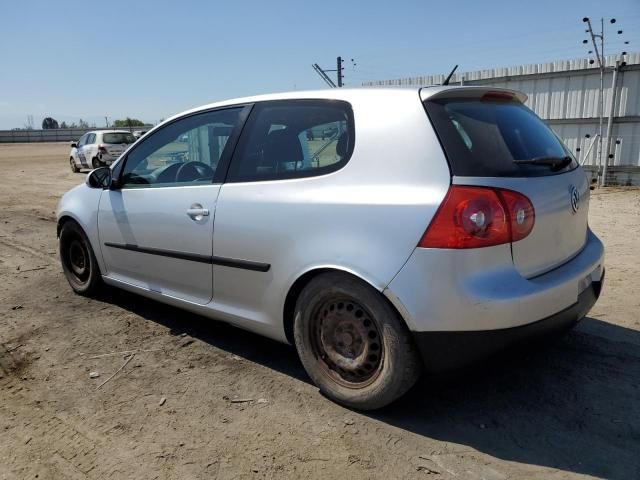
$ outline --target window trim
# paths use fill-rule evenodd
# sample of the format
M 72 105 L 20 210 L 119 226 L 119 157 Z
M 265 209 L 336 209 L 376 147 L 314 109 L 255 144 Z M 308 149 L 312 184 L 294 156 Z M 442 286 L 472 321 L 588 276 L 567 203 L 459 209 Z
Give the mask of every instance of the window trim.
M 226 169 L 223 183 L 244 183 L 269 182 L 323 176 L 342 169 L 351 160 L 356 140 L 356 133 L 353 109 L 352 104 L 344 100 L 320 98 L 301 98 L 299 99 L 283 99 L 260 101 L 255 103 L 241 132 L 239 140 L 235 145 L 232 157 Z M 315 106 L 341 105 L 347 115 L 347 128 L 351 139 L 344 159 L 328 166 L 298 171 L 281 172 L 276 175 L 269 175 L 251 178 L 233 178 L 230 174 L 230 168 L 233 163 L 238 161 L 238 152 L 242 152 L 247 145 L 251 131 L 255 126 L 259 115 L 264 108 L 275 105 L 280 106 L 296 105 Z
M 141 142 L 136 142 L 133 146 L 126 154 L 116 165 L 112 171 L 114 180 L 111 189 L 116 190 L 123 189 L 122 184 L 122 179 L 124 168 L 132 152 L 134 151 L 154 136 L 170 126 L 178 122 L 194 116 L 226 110 L 233 109 L 240 109 L 238 125 L 234 128 L 225 145 L 213 178 L 210 184 L 222 184 L 239 138 L 249 115 L 254 105 L 253 103 L 242 103 L 211 108 L 189 113 L 173 119 L 152 132 L 145 135 L 145 139 Z M 186 187 L 196 185 L 183 184 L 185 185 L 168 185 L 156 188 L 177 187 Z M 126 187 L 125 190 L 138 189 L 149 189 L 149 187 Z

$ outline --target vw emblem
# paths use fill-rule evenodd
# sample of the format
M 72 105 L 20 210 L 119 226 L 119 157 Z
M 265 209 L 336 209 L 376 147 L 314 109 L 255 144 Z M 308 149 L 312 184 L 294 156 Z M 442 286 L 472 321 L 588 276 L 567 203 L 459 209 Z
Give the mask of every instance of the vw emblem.
M 578 189 L 574 186 L 572 186 L 571 189 L 570 198 L 571 206 L 573 210 L 574 213 L 577 213 L 579 206 L 580 195 Z

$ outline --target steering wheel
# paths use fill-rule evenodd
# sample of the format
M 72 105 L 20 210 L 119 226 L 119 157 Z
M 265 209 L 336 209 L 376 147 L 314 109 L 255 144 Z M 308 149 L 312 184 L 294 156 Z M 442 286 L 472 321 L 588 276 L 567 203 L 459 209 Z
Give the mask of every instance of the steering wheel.
M 210 166 L 205 163 L 197 161 L 189 161 L 182 164 L 178 169 L 176 173 L 175 181 L 180 182 L 191 181 L 206 178 L 213 178 L 215 172 Z

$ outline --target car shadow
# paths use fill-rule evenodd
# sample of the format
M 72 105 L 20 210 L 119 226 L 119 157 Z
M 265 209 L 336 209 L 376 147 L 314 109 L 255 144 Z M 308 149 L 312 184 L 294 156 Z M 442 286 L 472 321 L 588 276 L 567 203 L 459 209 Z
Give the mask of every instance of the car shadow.
M 504 460 L 548 467 L 576 473 L 612 479 L 640 478 L 640 332 L 587 317 L 565 335 L 523 350 L 507 352 L 469 370 L 444 378 L 423 378 L 409 394 L 382 411 L 373 413 L 371 417 L 422 436 L 471 447 L 479 451 Z
M 371 418 L 422 436 L 468 447 L 503 460 L 558 469 L 569 472 L 613 479 L 640 478 L 640 332 L 587 317 L 573 330 L 565 335 L 531 347 L 505 353 L 463 372 L 440 377 L 424 376 L 407 395 L 384 409 L 363 414 Z M 169 328 L 172 334 L 187 334 L 223 350 L 306 382 L 310 382 L 293 348 L 251 333 L 126 292 L 108 289 L 101 299 Z
M 232 354 L 262 365 L 288 375 L 298 380 L 311 383 L 293 347 L 233 326 L 221 321 L 215 321 L 209 318 L 168 305 L 119 289 L 108 287 L 99 293 L 97 300 L 112 304 L 118 307 L 123 308 L 143 318 L 167 327 L 171 335 L 178 336 L 185 334 Z

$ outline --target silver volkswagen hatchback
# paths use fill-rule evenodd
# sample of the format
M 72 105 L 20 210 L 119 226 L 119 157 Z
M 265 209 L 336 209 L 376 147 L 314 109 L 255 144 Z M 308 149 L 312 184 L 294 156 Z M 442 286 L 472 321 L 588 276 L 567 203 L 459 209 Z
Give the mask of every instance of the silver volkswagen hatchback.
M 410 89 L 343 89 L 262 96 L 216 103 L 182 113 L 157 126 L 125 152 L 114 165 L 93 170 L 84 183 L 64 195 L 57 210 L 60 255 L 65 276 L 77 294 L 92 295 L 105 283 L 183 308 L 294 345 L 309 376 L 326 395 L 340 403 L 358 409 L 377 409 L 402 396 L 414 383 L 422 370 L 440 371 L 472 363 L 500 349 L 570 327 L 586 315 L 599 296 L 604 276 L 602 244 L 588 227 L 589 180 L 574 158 L 552 131 L 524 104 L 525 96 L 515 91 L 481 87 L 431 87 Z

